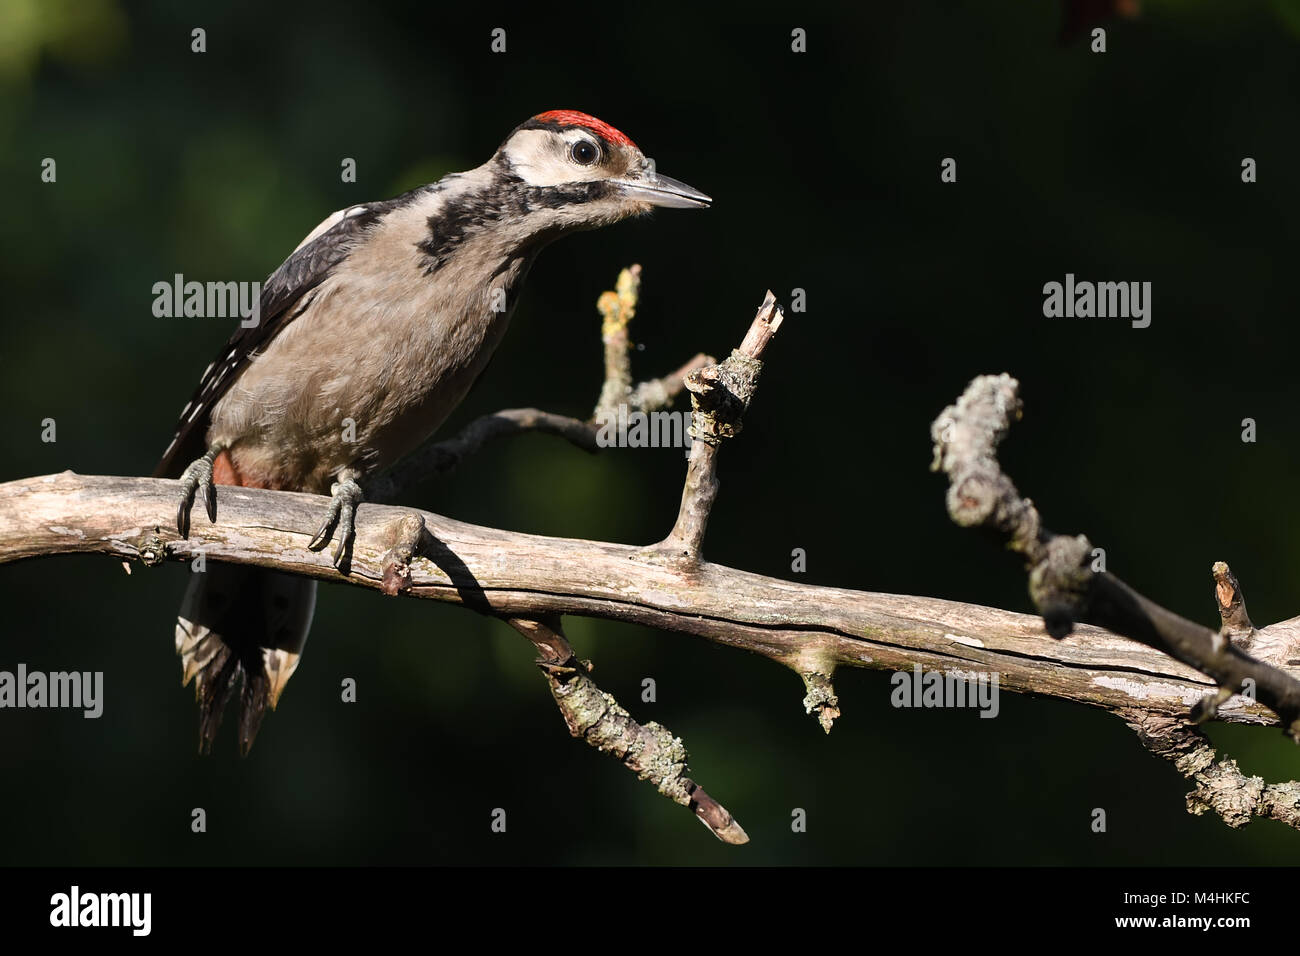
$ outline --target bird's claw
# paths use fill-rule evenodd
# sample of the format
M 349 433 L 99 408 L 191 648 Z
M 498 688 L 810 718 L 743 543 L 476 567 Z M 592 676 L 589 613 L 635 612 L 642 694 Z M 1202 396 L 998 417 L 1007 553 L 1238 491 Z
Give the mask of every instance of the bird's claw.
M 209 521 L 216 523 L 216 498 L 213 477 L 213 463 L 221 448 L 212 448 L 200 458 L 191 463 L 180 476 L 182 484 L 181 497 L 178 507 L 176 523 L 178 532 L 183 536 L 188 536 L 189 517 L 196 492 L 201 492 L 202 498 Z
M 341 566 L 354 536 L 355 524 L 355 512 L 363 497 L 361 488 L 353 478 L 340 476 L 341 480 L 331 486 L 332 502 L 327 516 L 308 545 L 309 550 L 316 551 L 323 549 L 330 539 L 331 533 L 337 524 L 336 544 L 333 554 L 333 563 L 336 568 Z

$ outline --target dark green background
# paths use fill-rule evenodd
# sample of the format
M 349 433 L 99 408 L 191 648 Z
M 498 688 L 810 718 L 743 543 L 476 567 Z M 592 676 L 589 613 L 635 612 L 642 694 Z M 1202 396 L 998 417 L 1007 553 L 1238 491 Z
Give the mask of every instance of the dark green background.
M 708 213 L 672 213 L 561 241 L 540 259 L 496 363 L 448 428 L 505 405 L 587 414 L 602 374 L 595 298 L 633 260 L 646 269 L 634 362 L 642 376 L 662 374 L 699 350 L 723 354 L 739 340 L 765 290 L 807 289 L 808 312 L 787 317 L 741 439 L 727 445 L 706 551 L 712 560 L 789 579 L 791 548 L 807 549 L 809 582 L 1029 609 L 1022 572 L 985 540 L 948 523 L 941 479 L 929 473 L 928 422 L 977 373 L 1009 371 L 1022 380 L 1027 413 L 1005 449 L 1006 467 L 1059 531 L 1084 531 L 1108 551 L 1110 568 L 1161 603 L 1214 625 L 1210 565 L 1222 558 L 1241 576 L 1258 624 L 1299 612 L 1295 288 L 1300 20 L 1296 3 L 1149 2 L 1138 19 L 1109 21 L 1109 53 L 1090 54 L 1086 36 L 1060 43 L 1060 3 L 896 3 L 835 22 L 798 9 L 742 24 L 639 5 L 566 13 L 544 28 L 500 13 L 454 23 L 437 4 L 210 3 L 4 2 L 0 2 L 0 180 L 4 185 L 0 481 L 41 473 L 148 474 L 199 374 L 229 334 L 228 320 L 153 318 L 151 285 L 178 272 L 200 280 L 261 279 L 330 211 L 480 164 L 519 121 L 548 108 L 583 108 L 627 131 L 663 169 L 716 197 Z M 891 709 L 887 673 L 846 671 L 836 681 L 845 714 L 828 738 L 802 711 L 798 678 L 758 657 L 639 627 L 571 619 L 568 634 L 605 688 L 686 739 L 695 777 L 735 813 L 753 838 L 748 848 L 726 848 L 617 764 L 568 738 L 524 642 L 504 625 L 455 608 L 324 586 L 304 662 L 247 761 L 238 759 L 229 725 L 210 759 L 195 756 L 196 711 L 171 647 L 184 567 L 150 570 L 86 556 L 0 568 L 0 668 L 104 670 L 107 708 L 98 722 L 71 712 L 0 712 L 0 863 L 331 863 L 396 862 L 1052 864 L 1294 862 L 1300 835 L 1268 821 L 1238 832 L 1182 809 L 1187 784 L 1110 715 L 1055 701 L 1004 694 L 1000 717 Z M 552 438 L 530 436 L 494 447 L 406 500 L 461 519 L 522 531 L 644 544 L 665 534 L 680 496 L 681 452 L 624 450 L 589 457 Z M 1042 318 L 1041 286 L 1065 276 L 1154 282 L 1153 324 Z M 1300 753 L 1273 730 L 1214 727 L 1211 735 L 1248 770 L 1278 781 L 1300 775 Z M 941 157 L 958 158 L 959 184 L 939 184 Z M 808 53 L 789 52 L 790 27 L 809 29 Z M 359 681 L 359 704 L 338 702 L 343 677 Z M 491 808 L 508 809 L 508 834 L 489 833 Z M 1259 183 L 1240 183 L 1241 157 L 1258 159 Z M 191 27 L 208 29 L 208 53 L 190 53 Z M 341 158 L 357 158 L 359 183 L 340 183 Z M 508 29 L 508 53 L 488 52 L 494 26 Z M 208 834 L 189 832 L 194 806 L 208 809 Z M 1091 808 L 1108 810 L 1109 833 L 1090 832 Z M 657 680 L 658 703 L 638 702 L 643 677 Z M 808 810 L 808 833 L 790 832 L 791 808 Z M 39 182 L 45 156 L 58 160 L 57 184 Z M 1258 443 L 1241 443 L 1242 418 L 1258 420 Z M 57 419 L 57 444 L 39 441 L 43 418 Z

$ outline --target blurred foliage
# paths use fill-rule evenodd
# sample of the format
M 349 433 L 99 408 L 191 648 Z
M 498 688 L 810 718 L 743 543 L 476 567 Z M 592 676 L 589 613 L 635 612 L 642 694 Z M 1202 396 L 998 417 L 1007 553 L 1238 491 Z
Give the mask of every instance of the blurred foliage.
M 0 82 L 15 85 L 28 82 L 36 71 L 41 57 L 45 53 L 54 61 L 68 65 L 88 65 L 105 63 L 122 49 L 126 36 L 126 18 L 113 0 L 6 0 L 0 7 Z
M 1057 530 L 1088 532 L 1124 578 L 1167 606 L 1212 625 L 1211 562 L 1229 560 L 1260 623 L 1296 614 L 1300 558 L 1292 486 L 1300 462 L 1295 323 L 1297 24 L 1295 3 L 1145 3 L 1140 17 L 1109 22 L 1109 53 L 1058 42 L 1059 4 L 927 0 L 869 8 L 837 23 L 808 20 L 808 54 L 790 54 L 787 16 L 738 24 L 695 12 L 688 24 L 631 7 L 536 25 L 492 13 L 451 21 L 440 4 L 201 4 L 3 1 L 0 6 L 0 181 L 5 184 L 0 480 L 63 470 L 147 475 L 198 375 L 229 334 L 225 321 L 153 318 L 151 286 L 179 272 L 196 279 L 261 279 L 331 210 L 481 163 L 515 124 L 546 108 L 583 108 L 626 130 L 661 167 L 717 198 L 708 213 L 671 213 L 562 241 L 541 257 L 501 353 L 452 423 L 512 404 L 586 415 L 602 376 L 596 298 L 630 261 L 645 265 L 634 362 L 641 376 L 662 374 L 701 349 L 722 355 L 738 341 L 765 289 L 807 289 L 809 311 L 787 317 L 742 437 L 727 448 L 706 548 L 711 559 L 788 579 L 793 547 L 808 551 L 807 581 L 1028 609 L 1023 573 L 944 516 L 942 480 L 928 474 L 928 422 L 976 373 L 1010 371 L 1022 379 L 1027 414 L 1006 445 L 1006 467 Z M 239 761 L 228 728 L 215 757 L 195 756 L 196 713 L 170 645 L 185 568 L 147 570 L 82 557 L 4 567 L 0 582 L 7 615 L 0 666 L 105 671 L 108 701 L 98 722 L 65 712 L 0 712 L 0 863 L 626 862 L 661 863 L 1237 863 L 1293 861 L 1300 835 L 1268 822 L 1237 832 L 1182 810 L 1186 784 L 1113 717 L 1057 701 L 1003 695 L 1001 717 L 891 709 L 887 674 L 852 671 L 836 681 L 845 714 L 829 737 L 801 710 L 799 679 L 760 658 L 640 627 L 571 619 L 568 632 L 605 689 L 685 738 L 696 778 L 738 815 L 754 843 L 739 851 L 714 844 L 693 820 L 608 759 L 567 738 L 524 643 L 503 625 L 448 607 L 325 586 L 303 664 L 248 760 Z M 675 512 L 684 465 L 680 451 L 620 450 L 593 457 L 532 435 L 493 448 L 408 500 L 461 519 L 530 532 L 645 543 L 663 536 Z M 1154 282 L 1154 325 L 1042 319 L 1041 285 L 1064 275 Z M 1300 775 L 1300 754 L 1274 732 L 1217 726 L 1211 732 L 1246 769 L 1280 780 Z M 939 184 L 941 157 L 958 158 L 959 184 Z M 507 27 L 508 53 L 488 53 L 489 30 Z M 507 836 L 488 832 L 492 807 L 508 809 Z M 209 834 L 189 833 L 192 807 L 208 809 Z M 1239 162 L 1258 159 L 1260 183 L 1242 186 Z M 358 680 L 359 703 L 339 703 L 342 678 Z M 1090 832 L 1091 808 L 1108 809 L 1109 833 Z M 809 833 L 790 833 L 792 808 L 808 810 Z M 1259 422 L 1258 444 L 1238 440 L 1245 416 Z M 58 420 L 58 443 L 39 442 L 43 418 Z M 342 158 L 357 159 L 359 182 L 340 182 Z M 57 183 L 39 182 L 42 158 L 57 159 Z M 645 676 L 657 679 L 658 702 L 638 701 Z M 193 27 L 207 30 L 207 53 L 189 52 Z

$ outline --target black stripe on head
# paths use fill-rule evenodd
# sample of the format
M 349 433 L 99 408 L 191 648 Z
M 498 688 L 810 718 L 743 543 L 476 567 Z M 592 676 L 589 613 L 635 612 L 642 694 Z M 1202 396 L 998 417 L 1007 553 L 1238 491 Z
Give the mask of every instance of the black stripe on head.
M 608 181 L 573 182 L 552 186 L 531 186 L 509 170 L 509 163 L 502 160 L 501 171 L 491 186 L 450 199 L 438 213 L 427 218 L 428 236 L 416 246 L 423 255 L 426 276 L 436 272 L 465 242 L 476 234 L 505 220 L 523 220 L 532 213 L 588 203 L 613 196 L 617 188 Z
M 613 196 L 616 189 L 613 183 L 605 180 L 575 182 L 546 187 L 526 186 L 524 190 L 528 197 L 528 203 L 531 209 L 554 209 L 566 206 L 584 204 Z

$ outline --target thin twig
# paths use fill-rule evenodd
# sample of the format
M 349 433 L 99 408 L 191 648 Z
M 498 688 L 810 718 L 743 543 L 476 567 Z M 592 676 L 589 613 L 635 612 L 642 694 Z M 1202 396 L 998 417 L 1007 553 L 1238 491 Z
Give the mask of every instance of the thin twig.
M 605 377 L 591 421 L 597 424 L 618 419 L 620 406 L 625 406 L 630 411 L 651 412 L 670 406 L 683 389 L 685 378 L 692 372 L 715 362 L 713 358 L 703 353 L 698 354 L 675 372 L 634 385 L 630 354 L 631 346 L 629 327 L 638 307 L 642 270 L 640 265 L 634 264 L 620 272 L 614 290 L 604 292 L 597 301 L 597 309 L 602 318 Z
M 599 422 L 617 414 L 617 406 L 628 401 L 633 382 L 630 359 L 630 342 L 628 326 L 636 312 L 641 279 L 641 265 L 635 264 L 621 271 L 614 290 L 603 293 L 598 300 L 597 308 L 602 317 L 602 340 L 604 344 L 605 377 L 592 419 Z
M 670 534 L 658 545 L 657 550 L 684 565 L 698 563 L 702 557 L 702 543 L 708 520 L 718 490 L 717 467 L 718 447 L 723 439 L 735 436 L 741 430 L 743 417 L 754 394 L 763 364 L 760 358 L 783 321 L 783 312 L 769 289 L 740 346 L 722 363 L 704 367 L 685 376 L 686 387 L 692 394 L 691 451 L 678 515 Z
M 631 391 L 627 400 L 630 408 L 647 412 L 655 411 L 670 406 L 685 388 L 685 379 L 693 372 L 715 363 L 715 359 L 704 353 L 699 353 L 679 369 L 663 377 L 639 383 Z
M 590 423 L 532 408 L 505 409 L 476 419 L 454 437 L 426 444 L 367 485 L 366 494 L 367 500 L 378 502 L 390 501 L 406 490 L 422 482 L 448 473 L 492 440 L 531 431 L 553 434 L 588 452 L 597 451 L 597 429 Z
M 1237 579 L 1233 574 L 1226 562 L 1219 561 L 1213 565 L 1212 572 L 1215 582 L 1215 595 L 1222 623 L 1222 633 L 1226 636 L 1241 650 L 1249 651 L 1256 640 L 1257 632 L 1247 612 L 1243 593 Z
M 610 754 L 669 799 L 688 808 L 720 841 L 735 845 L 748 843 L 748 835 L 729 812 L 688 776 L 688 754 L 681 740 L 655 721 L 641 725 L 609 694 L 601 690 L 589 676 L 590 662 L 578 661 L 561 629 L 559 618 L 544 618 L 505 617 L 506 622 L 532 642 L 541 654 L 538 663 L 571 734 L 603 753 Z

